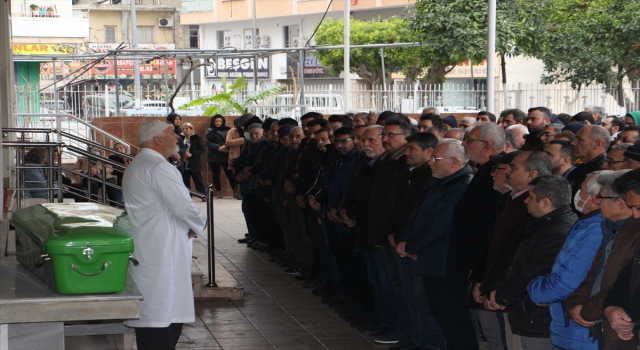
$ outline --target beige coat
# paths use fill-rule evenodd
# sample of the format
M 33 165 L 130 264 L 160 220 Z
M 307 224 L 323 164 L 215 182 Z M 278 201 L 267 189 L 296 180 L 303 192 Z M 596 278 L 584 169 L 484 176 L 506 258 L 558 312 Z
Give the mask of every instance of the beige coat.
M 239 135 L 237 128 L 233 128 L 228 131 L 225 144 L 229 149 L 229 153 L 228 157 L 229 165 L 232 165 L 232 161 L 237 158 L 238 158 L 241 152 L 242 146 L 244 145 L 245 141 L 244 135 Z
M 97 173 L 96 177 L 100 177 L 105 178 L 106 174 L 106 179 L 115 178 L 115 176 L 113 173 L 113 169 L 111 165 L 105 164 L 105 175 L 102 174 L 102 162 L 97 162 L 92 168 L 96 169 Z M 73 170 L 80 173 L 87 174 L 88 170 L 88 159 L 84 157 L 80 157 L 74 165 Z M 76 174 L 76 179 L 78 183 L 82 183 L 83 177 Z

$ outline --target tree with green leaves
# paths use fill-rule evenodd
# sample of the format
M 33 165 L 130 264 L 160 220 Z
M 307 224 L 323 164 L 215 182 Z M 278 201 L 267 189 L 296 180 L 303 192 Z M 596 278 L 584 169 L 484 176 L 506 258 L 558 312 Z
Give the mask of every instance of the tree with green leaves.
M 479 63 L 485 60 L 487 55 L 487 24 L 488 5 L 486 0 L 451 0 L 447 1 L 417 0 L 411 8 L 407 20 L 411 29 L 425 45 L 430 56 L 435 62 L 431 65 L 441 70 L 469 59 L 474 63 Z M 518 8 L 513 1 L 499 1 L 497 6 L 496 37 L 496 51 L 501 55 L 503 83 L 506 83 L 505 57 L 517 56 L 522 53 L 520 46 L 521 41 L 527 37 L 530 28 L 519 15 Z
M 385 71 L 383 73 L 381 53 L 380 49 L 375 48 L 367 49 L 358 48 L 350 50 L 350 71 L 357 74 L 367 83 L 372 84 L 383 84 L 383 74 L 390 79 L 391 73 L 401 71 L 405 74 L 407 83 L 411 84 L 424 72 L 424 68 L 428 66 L 429 57 L 423 47 L 388 48 L 384 48 Z M 351 26 L 350 45 L 381 44 L 415 42 L 416 38 L 410 31 L 406 22 L 401 18 L 394 16 L 387 19 L 381 19 L 366 21 L 351 19 L 350 26 Z M 317 45 L 344 45 L 344 23 L 342 19 L 329 19 L 324 20 L 314 37 Z M 337 75 L 342 72 L 344 59 L 343 50 L 318 50 L 317 55 L 322 65 L 328 68 L 331 74 Z
M 639 87 L 640 71 L 640 26 L 636 23 L 640 17 L 640 0 L 557 0 L 542 2 L 531 2 L 520 0 L 521 13 L 534 13 L 527 25 L 536 29 L 530 38 L 531 44 L 526 49 L 526 53 L 543 61 L 545 65 L 545 74 L 542 79 L 543 83 L 570 82 L 573 88 L 578 89 L 582 85 L 601 84 L 616 88 L 619 106 L 629 105 L 630 99 L 625 101 L 622 86 L 623 79 L 628 78 L 635 87 Z
M 241 114 L 245 113 L 246 109 L 254 105 L 268 97 L 273 95 L 285 88 L 283 85 L 277 86 L 267 90 L 259 92 L 246 98 L 243 102 L 237 100 L 238 93 L 247 86 L 247 81 L 245 76 L 241 76 L 231 83 L 231 85 L 227 86 L 226 77 L 222 77 L 222 92 L 215 95 L 200 97 L 178 107 L 181 110 L 196 106 L 208 106 L 202 116 L 212 116 L 216 114 L 225 115 L 234 111 Z

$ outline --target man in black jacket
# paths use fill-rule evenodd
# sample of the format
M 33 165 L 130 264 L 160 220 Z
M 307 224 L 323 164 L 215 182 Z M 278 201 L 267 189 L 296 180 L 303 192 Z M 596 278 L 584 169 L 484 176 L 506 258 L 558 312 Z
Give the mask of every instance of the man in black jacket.
M 571 198 L 571 190 L 569 182 L 562 177 L 550 175 L 541 175 L 529 181 L 529 197 L 525 200 L 529 212 L 534 218 L 525 229 L 526 233 L 524 239 L 517 248 L 515 255 L 506 274 L 502 276 L 493 284 L 497 289 L 490 292 L 489 298 L 491 306 L 498 309 L 508 307 L 508 318 L 513 333 L 521 336 L 521 341 L 523 349 L 553 349 L 549 333 L 551 318 L 548 305 L 537 305 L 532 301 L 527 292 L 527 286 L 531 280 L 537 276 L 549 274 L 557 254 L 562 247 L 567 235 L 577 218 L 570 208 Z
M 398 203 L 392 231 L 388 241 L 394 246 L 407 227 L 413 223 L 418 215 L 418 211 L 431 186 L 432 180 L 431 170 L 428 163 L 438 142 L 436 136 L 428 132 L 420 132 L 407 137 L 407 141 L 405 155 L 407 164 L 410 168 L 407 184 L 404 188 Z M 398 296 L 399 304 L 406 304 L 398 309 L 405 310 L 405 314 L 398 314 L 399 318 L 408 317 L 406 332 L 398 345 L 407 348 L 412 347 L 426 347 L 430 345 L 437 345 L 442 335 L 437 327 L 430 327 L 436 323 L 429 311 L 426 295 L 422 279 L 417 270 L 417 262 L 411 259 L 403 259 L 397 253 L 395 256 L 401 283 L 401 295 Z
M 609 133 L 604 127 L 596 125 L 590 125 L 582 128 L 577 134 L 576 137 L 571 143 L 574 148 L 574 153 L 576 157 L 582 160 L 583 164 L 577 166 L 575 170 L 570 175 L 568 179 L 571 183 L 573 196 L 578 190 L 588 174 L 595 171 L 602 169 L 606 155 L 606 151 L 609 144 Z
M 349 227 L 355 227 L 354 248 L 356 252 L 365 252 L 367 270 L 371 271 L 375 268 L 376 274 L 367 274 L 374 291 L 374 307 L 375 319 L 371 318 L 360 323 L 361 326 L 380 324 L 389 328 L 394 328 L 394 322 L 389 315 L 394 313 L 390 308 L 392 303 L 390 299 L 393 295 L 387 274 L 377 274 L 378 270 L 382 271 L 386 269 L 381 251 L 367 244 L 370 224 L 369 219 L 369 197 L 373 188 L 373 181 L 388 155 L 382 145 L 381 134 L 383 130 L 383 126 L 373 125 L 366 128 L 362 136 L 365 155 L 369 158 L 368 162 L 363 164 L 358 174 L 354 179 L 352 188 L 347 190 L 344 196 L 340 211 L 341 220 Z

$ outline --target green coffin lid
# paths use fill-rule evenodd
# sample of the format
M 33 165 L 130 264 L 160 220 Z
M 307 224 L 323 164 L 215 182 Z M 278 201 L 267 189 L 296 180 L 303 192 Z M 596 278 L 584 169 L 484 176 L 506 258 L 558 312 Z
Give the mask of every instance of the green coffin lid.
M 91 203 L 46 203 L 28 207 L 14 213 L 12 220 L 34 235 L 36 240 L 40 241 L 47 249 L 63 248 L 84 247 L 88 244 L 92 246 L 133 246 L 133 241 L 130 231 L 130 223 L 127 214 L 122 210 L 108 206 Z

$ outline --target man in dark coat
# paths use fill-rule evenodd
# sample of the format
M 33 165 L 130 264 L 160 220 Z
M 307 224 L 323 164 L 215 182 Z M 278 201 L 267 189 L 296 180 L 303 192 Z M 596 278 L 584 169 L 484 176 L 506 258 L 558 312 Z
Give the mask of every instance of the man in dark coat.
M 453 220 L 454 208 L 462 196 L 472 176 L 472 169 L 468 166 L 463 147 L 458 140 L 442 139 L 434 150 L 429 163 L 434 180 L 414 222 L 409 225 L 399 240 L 396 252 L 402 257 L 407 257 L 418 262 L 417 273 L 423 276 L 423 282 L 430 311 L 442 331 L 449 349 L 467 349 L 468 339 L 461 338 L 458 332 L 460 320 L 460 315 L 453 310 L 458 307 L 451 300 L 468 296 L 466 290 L 449 284 L 445 280 L 447 257 L 447 251 Z M 430 324 L 428 329 L 430 334 L 428 348 L 442 348 L 443 342 L 436 325 Z
M 506 273 L 493 284 L 499 287 L 490 292 L 490 302 L 492 307 L 508 306 L 509 322 L 513 333 L 520 335 L 523 348 L 530 349 L 553 348 L 550 337 L 550 331 L 551 317 L 548 305 L 537 305 L 532 301 L 527 292 L 527 285 L 535 277 L 549 273 L 557 255 L 563 245 L 568 233 L 573 225 L 577 221 L 577 217 L 570 208 L 571 196 L 571 189 L 568 181 L 561 177 L 550 175 L 542 175 L 529 181 L 529 195 L 526 201 L 528 211 L 535 219 L 531 220 L 525 229 L 525 237 L 516 250 L 515 255 Z
M 575 170 L 570 175 L 568 179 L 571 183 L 573 196 L 579 190 L 582 183 L 588 174 L 594 171 L 601 170 L 604 163 L 609 142 L 609 133 L 604 127 L 596 125 L 591 125 L 582 128 L 577 134 L 575 139 L 571 143 L 574 147 L 574 153 L 577 158 L 581 159 L 583 163 L 577 166 Z
M 497 289 L 496 283 L 507 271 L 517 248 L 525 236 L 525 227 L 527 220 L 530 216 L 527 212 L 526 200 L 529 194 L 529 181 L 540 175 L 551 175 L 552 168 L 550 158 L 542 152 L 536 151 L 529 151 L 521 153 L 514 157 L 505 170 L 505 186 L 511 188 L 510 196 L 504 208 L 500 212 L 491 231 L 490 239 L 478 259 L 469 279 L 474 285 L 472 294 L 476 302 L 483 303 L 485 307 L 477 310 L 477 316 L 489 344 L 497 347 L 505 341 L 509 342 L 509 333 L 504 326 L 504 316 L 501 311 L 495 309 L 488 304 L 488 296 L 490 291 Z M 509 153 L 502 157 L 509 157 Z
M 478 170 L 454 209 L 454 218 L 448 247 L 446 269 L 446 282 L 461 290 L 457 299 L 451 301 L 452 312 L 459 316 L 459 323 L 458 336 L 464 343 L 463 349 L 478 349 L 475 330 L 469 317 L 468 302 L 469 284 L 467 278 L 485 244 L 498 212 L 500 208 L 499 204 L 502 194 L 494 189 L 491 174 L 493 163 L 489 160 L 489 156 L 502 153 L 505 141 L 504 130 L 496 124 L 490 123 L 480 123 L 473 128 L 465 138 L 462 144 L 465 149 L 466 156 L 478 164 Z
M 395 245 L 408 226 L 412 225 L 418 215 L 419 210 L 431 186 L 433 179 L 429 165 L 433 150 L 437 146 L 438 138 L 430 132 L 420 132 L 407 137 L 405 156 L 410 169 L 407 184 L 398 202 L 392 230 L 392 237 L 389 237 L 389 243 Z M 398 254 L 394 254 L 397 263 L 401 284 L 401 293 L 398 297 L 398 304 L 407 304 L 406 308 L 402 306 L 398 310 L 407 310 L 403 313 L 399 313 L 398 318 L 407 317 L 407 329 L 398 346 L 413 347 L 426 347 L 430 345 L 437 345 L 441 340 L 441 333 L 429 311 L 422 276 L 418 275 L 417 262 L 411 259 L 403 259 Z

